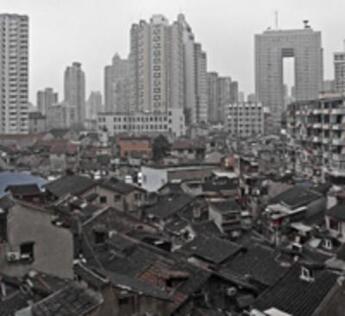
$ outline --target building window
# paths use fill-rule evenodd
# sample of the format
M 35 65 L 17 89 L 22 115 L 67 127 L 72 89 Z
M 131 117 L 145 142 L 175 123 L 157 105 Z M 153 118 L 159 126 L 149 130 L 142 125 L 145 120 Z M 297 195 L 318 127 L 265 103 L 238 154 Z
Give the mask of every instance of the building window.
M 6 241 L 7 241 L 7 219 L 5 215 L 5 213 L 4 213 L 0 215 L 0 243 Z
M 25 242 L 20 245 L 20 255 L 21 259 L 26 260 L 33 261 L 34 259 L 34 242 Z
M 301 271 L 301 279 L 307 281 L 312 281 L 313 279 L 313 275 L 311 270 L 307 268 L 302 266 Z
M 114 202 L 116 202 L 116 203 L 121 201 L 121 195 L 117 194 L 115 195 L 114 196 Z
M 337 231 L 341 230 L 339 228 L 339 226 L 340 226 L 338 221 L 337 221 L 332 218 L 331 217 L 329 222 L 330 224 L 330 229 Z
M 105 196 L 101 196 L 100 199 L 100 203 L 103 204 L 107 203 L 107 197 Z
M 94 242 L 96 245 L 103 244 L 104 244 L 107 238 L 107 232 L 102 230 L 96 230 L 94 231 L 93 232 Z

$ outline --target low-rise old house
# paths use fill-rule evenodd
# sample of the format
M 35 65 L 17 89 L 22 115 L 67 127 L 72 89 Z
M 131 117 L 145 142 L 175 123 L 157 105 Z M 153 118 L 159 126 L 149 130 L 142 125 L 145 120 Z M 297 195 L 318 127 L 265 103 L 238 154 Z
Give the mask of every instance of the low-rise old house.
M 149 192 L 153 192 L 158 190 L 166 184 L 175 180 L 199 180 L 202 182 L 211 177 L 213 171 L 217 166 L 213 164 L 179 164 L 181 165 L 168 166 L 150 165 L 142 166 L 140 171 L 142 178 L 142 187 Z
M 280 233 L 288 224 L 306 219 L 316 215 L 323 211 L 326 207 L 326 200 L 324 195 L 310 188 L 297 185 L 292 188 L 285 191 L 271 199 L 261 217 L 263 223 L 262 228 L 265 235 L 270 241 L 276 244 L 280 244 L 284 235 Z
M 130 212 L 134 211 L 143 206 L 146 202 L 146 191 L 140 187 L 130 184 L 128 184 L 115 178 L 110 178 L 110 179 L 103 181 L 98 182 L 97 184 L 82 194 L 86 196 L 92 193 L 98 194 L 97 203 L 101 205 L 106 205 L 117 209 L 126 212 Z
M 342 277 L 318 265 L 305 262 L 307 263 L 296 264 L 277 282 L 260 296 L 254 303 L 251 315 L 257 316 L 268 315 L 283 315 L 304 316 L 308 315 L 315 316 L 327 316 L 325 315 L 339 316 L 343 314 L 344 308 L 344 281 Z
M 47 195 L 48 199 L 56 200 L 63 197 L 67 195 L 74 195 L 79 196 L 88 191 L 96 185 L 95 181 L 87 177 L 76 175 L 67 175 L 59 178 L 46 184 L 43 188 L 44 188 Z
M 205 144 L 194 140 L 184 139 L 179 139 L 174 142 L 171 148 L 171 155 L 178 158 L 182 161 L 197 161 L 195 160 L 203 161 L 205 157 L 206 148 Z
M 209 213 L 210 219 L 214 221 L 217 226 L 223 233 L 227 234 L 233 238 L 240 236 L 242 228 L 241 207 L 235 200 L 231 199 L 229 200 L 211 200 L 209 203 Z
M 337 204 L 326 211 L 325 219 L 326 225 L 327 230 L 330 232 L 331 236 L 332 236 L 338 239 L 342 242 L 345 242 L 345 204 L 337 203 L 339 204 Z
M 44 208 L 22 201 L 15 200 L 11 201 L 7 195 L 0 200 L 0 213 L 1 217 L 0 228 L 2 244 L 2 251 L 0 255 L 0 270 L 6 274 L 16 276 L 21 276 L 33 269 L 63 278 L 73 278 L 73 238 L 72 233 L 68 230 L 57 226 L 52 223 L 53 210 Z
M 152 148 L 151 139 L 148 137 L 143 137 L 145 136 L 140 137 L 120 136 L 117 140 L 117 145 L 119 153 L 120 158 L 122 159 L 126 159 L 131 157 L 136 158 L 150 159 L 152 156 Z

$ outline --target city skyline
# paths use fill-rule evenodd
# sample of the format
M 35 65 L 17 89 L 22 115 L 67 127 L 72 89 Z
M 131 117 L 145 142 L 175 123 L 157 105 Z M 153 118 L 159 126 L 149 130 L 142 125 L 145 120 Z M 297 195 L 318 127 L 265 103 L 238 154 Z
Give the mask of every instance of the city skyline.
M 284 29 L 302 28 L 302 20 L 308 18 L 313 29 L 322 32 L 324 52 L 325 79 L 333 79 L 333 52 L 343 50 L 343 36 L 340 32 L 342 20 L 340 16 L 341 8 L 345 8 L 345 3 L 337 1 L 327 4 L 316 1 L 305 1 L 297 6 L 300 10 L 296 13 L 296 0 L 285 3 L 281 1 L 261 1 L 260 5 L 251 3 L 250 12 L 245 0 L 242 4 L 221 0 L 211 1 L 179 1 L 170 4 L 152 0 L 140 2 L 134 0 L 115 4 L 109 1 L 98 2 L 94 1 L 74 1 L 70 3 L 55 0 L 47 2 L 37 0 L 29 4 L 22 0 L 15 1 L 3 0 L 2 11 L 11 13 L 28 14 L 30 19 L 30 101 L 34 103 L 36 91 L 51 86 L 62 95 L 63 87 L 63 72 L 65 67 L 74 61 L 80 61 L 83 65 L 87 80 L 87 96 L 91 90 L 103 90 L 103 68 L 117 51 L 122 57 L 126 57 L 129 51 L 129 34 L 131 25 L 141 19 L 149 19 L 154 13 L 163 14 L 171 21 L 175 19 L 178 13 L 183 12 L 192 27 L 197 39 L 201 43 L 208 56 L 208 71 L 216 71 L 223 76 L 229 76 L 239 81 L 241 90 L 249 93 L 254 91 L 254 34 L 260 33 L 268 27 L 274 27 L 275 21 L 274 11 L 279 11 L 279 28 Z M 220 45 L 220 39 L 227 39 L 224 45 Z M 71 18 L 78 12 L 77 22 Z M 328 14 L 326 17 L 321 14 L 327 9 Z M 251 23 L 243 23 L 245 17 Z M 315 10 L 309 11 L 311 3 Z M 240 36 L 238 30 L 242 30 Z

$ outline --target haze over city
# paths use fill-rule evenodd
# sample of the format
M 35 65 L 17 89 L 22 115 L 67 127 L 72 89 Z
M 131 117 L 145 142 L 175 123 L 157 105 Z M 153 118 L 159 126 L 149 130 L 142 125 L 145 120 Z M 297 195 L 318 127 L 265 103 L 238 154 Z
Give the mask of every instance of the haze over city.
M 79 0 L 68 1 L 50 0 L 1 0 L 2 12 L 26 14 L 30 17 L 30 100 L 34 103 L 36 91 L 50 85 L 62 95 L 64 68 L 73 61 L 80 61 L 86 74 L 86 90 L 88 95 L 91 89 L 103 91 L 103 74 L 104 66 L 110 63 L 112 57 L 118 51 L 122 57 L 127 57 L 129 50 L 129 33 L 132 23 L 136 23 L 141 19 L 147 20 L 154 14 L 163 14 L 171 21 L 175 20 L 178 13 L 184 13 L 196 36 L 196 40 L 200 42 L 207 54 L 209 71 L 218 71 L 221 75 L 230 76 L 239 81 L 241 90 L 249 93 L 254 91 L 254 34 L 260 33 L 269 27 L 275 28 L 275 11 L 278 11 L 278 24 L 280 29 L 296 29 L 302 27 L 302 20 L 308 19 L 312 28 L 322 32 L 322 44 L 324 51 L 324 78 L 328 79 L 333 77 L 332 52 L 342 50 L 345 36 L 345 22 L 341 14 L 345 11 L 345 2 L 341 0 L 324 1 L 318 0 L 300 1 L 296 0 L 288 1 L 265 0 L 261 1 L 203 0 L 174 1 L 146 0 L 111 1 Z

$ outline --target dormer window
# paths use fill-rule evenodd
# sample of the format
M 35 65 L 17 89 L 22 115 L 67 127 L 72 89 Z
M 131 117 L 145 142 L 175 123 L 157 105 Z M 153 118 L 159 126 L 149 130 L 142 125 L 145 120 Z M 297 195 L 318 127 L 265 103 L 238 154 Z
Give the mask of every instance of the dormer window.
M 301 268 L 301 272 L 300 279 L 305 281 L 310 282 L 314 281 L 314 279 L 313 274 L 311 270 L 303 266 Z
M 328 250 L 332 250 L 333 249 L 333 245 L 331 240 L 329 239 L 325 239 L 324 242 L 324 248 Z

